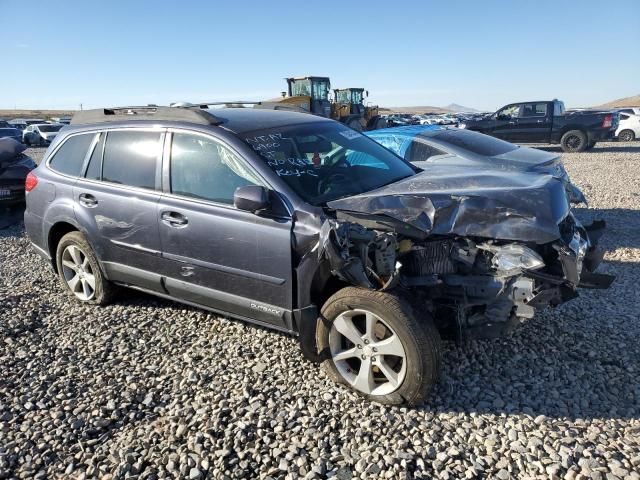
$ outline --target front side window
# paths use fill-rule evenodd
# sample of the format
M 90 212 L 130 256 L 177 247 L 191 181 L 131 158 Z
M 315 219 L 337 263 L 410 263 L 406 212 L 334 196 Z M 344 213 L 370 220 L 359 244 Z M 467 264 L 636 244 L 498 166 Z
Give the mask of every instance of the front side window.
M 499 119 L 509 119 L 517 117 L 520 107 L 519 105 L 512 105 L 506 107 L 498 112 L 497 117 Z
M 71 176 L 79 176 L 81 173 L 81 169 L 86 155 L 94 137 L 93 133 L 71 135 L 61 146 L 56 152 L 50 161 L 49 166 L 56 171 Z
M 336 122 L 315 122 L 254 131 L 243 134 L 243 138 L 260 156 L 265 163 L 304 200 L 314 205 L 321 205 L 332 200 L 365 192 L 415 174 L 414 169 L 406 162 L 371 139 Z
M 41 125 L 37 128 L 42 132 L 46 132 L 47 133 L 53 132 L 57 132 L 64 126 L 62 125 Z
M 292 96 L 311 96 L 311 82 L 308 78 L 303 80 L 298 80 L 292 81 L 291 87 L 292 93 L 291 91 Z
M 182 133 L 174 133 L 171 147 L 170 166 L 171 192 L 178 195 L 208 200 L 220 203 L 233 204 L 235 191 L 239 187 L 249 185 L 263 185 L 260 179 L 247 167 L 246 163 L 227 147 L 212 139 L 204 136 Z
M 110 131 L 107 135 L 104 153 L 102 172 L 102 180 L 113 183 L 148 189 L 155 189 L 156 170 L 159 157 L 161 153 L 161 133 L 145 131 Z

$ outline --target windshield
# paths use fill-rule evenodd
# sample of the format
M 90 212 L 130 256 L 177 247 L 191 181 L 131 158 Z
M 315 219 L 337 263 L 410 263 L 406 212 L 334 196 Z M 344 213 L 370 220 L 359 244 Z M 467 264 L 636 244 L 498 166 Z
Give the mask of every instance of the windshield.
M 41 125 L 37 127 L 41 132 L 55 132 L 59 131 L 62 127 L 62 125 Z
M 286 126 L 274 129 L 259 130 L 243 134 L 244 139 L 261 157 L 272 170 L 280 177 L 302 198 L 313 205 L 321 205 L 332 200 L 365 192 L 399 180 L 416 173 L 409 164 L 372 140 L 336 122 L 318 122 L 309 124 Z
M 345 90 L 340 90 L 336 92 L 336 94 L 337 102 L 342 103 L 350 103 L 351 99 L 350 100 L 349 92 Z
M 477 154 L 487 156 L 497 156 L 514 150 L 520 147 L 516 145 L 481 133 L 463 129 L 448 128 L 450 129 L 445 129 L 438 133 L 427 137 L 444 144 L 448 144 L 468 151 Z

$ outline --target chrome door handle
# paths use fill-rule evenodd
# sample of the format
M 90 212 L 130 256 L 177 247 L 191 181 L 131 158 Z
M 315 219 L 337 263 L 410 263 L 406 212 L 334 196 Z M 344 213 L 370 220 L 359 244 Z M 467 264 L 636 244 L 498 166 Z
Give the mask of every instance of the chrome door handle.
M 161 218 L 162 222 L 171 227 L 178 228 L 185 227 L 188 223 L 187 217 L 177 212 L 172 212 L 166 211 L 161 214 Z
M 83 193 L 78 196 L 80 204 L 88 208 L 92 208 L 97 206 L 98 205 L 98 201 L 97 200 L 93 195 L 85 193 Z

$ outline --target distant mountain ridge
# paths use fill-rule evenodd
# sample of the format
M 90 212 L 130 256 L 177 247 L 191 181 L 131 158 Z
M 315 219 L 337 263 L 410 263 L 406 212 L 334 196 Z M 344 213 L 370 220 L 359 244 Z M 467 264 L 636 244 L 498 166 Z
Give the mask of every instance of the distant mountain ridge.
M 452 103 L 442 108 L 448 109 L 453 112 L 468 113 L 479 113 L 480 111 L 476 109 L 470 107 L 466 107 L 455 103 Z
M 429 106 L 417 106 L 395 107 L 380 107 L 380 111 L 384 113 L 419 114 L 434 114 L 457 113 L 479 113 L 480 111 L 471 107 L 467 107 L 454 103 L 448 105 L 443 107 Z
M 638 95 L 622 98 L 597 106 L 599 108 L 610 108 L 633 107 L 640 107 L 640 94 Z

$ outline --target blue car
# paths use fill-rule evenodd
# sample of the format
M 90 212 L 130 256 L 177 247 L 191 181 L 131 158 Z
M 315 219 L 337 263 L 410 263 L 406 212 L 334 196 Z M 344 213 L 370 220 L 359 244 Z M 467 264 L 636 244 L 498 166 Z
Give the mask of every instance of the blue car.
M 22 143 L 22 133 L 19 129 L 6 127 L 7 128 L 0 127 L 0 138 L 5 138 L 7 137 L 12 138 L 17 141 L 21 143 Z
M 406 160 L 424 170 L 428 170 L 440 166 L 458 166 L 475 170 L 482 169 L 512 170 L 516 172 L 527 171 L 550 175 L 561 180 L 564 185 L 571 203 L 587 203 L 583 194 L 570 180 L 559 154 L 516 145 L 478 132 L 452 127 L 433 125 L 414 125 L 389 128 L 365 132 L 366 135 Z

